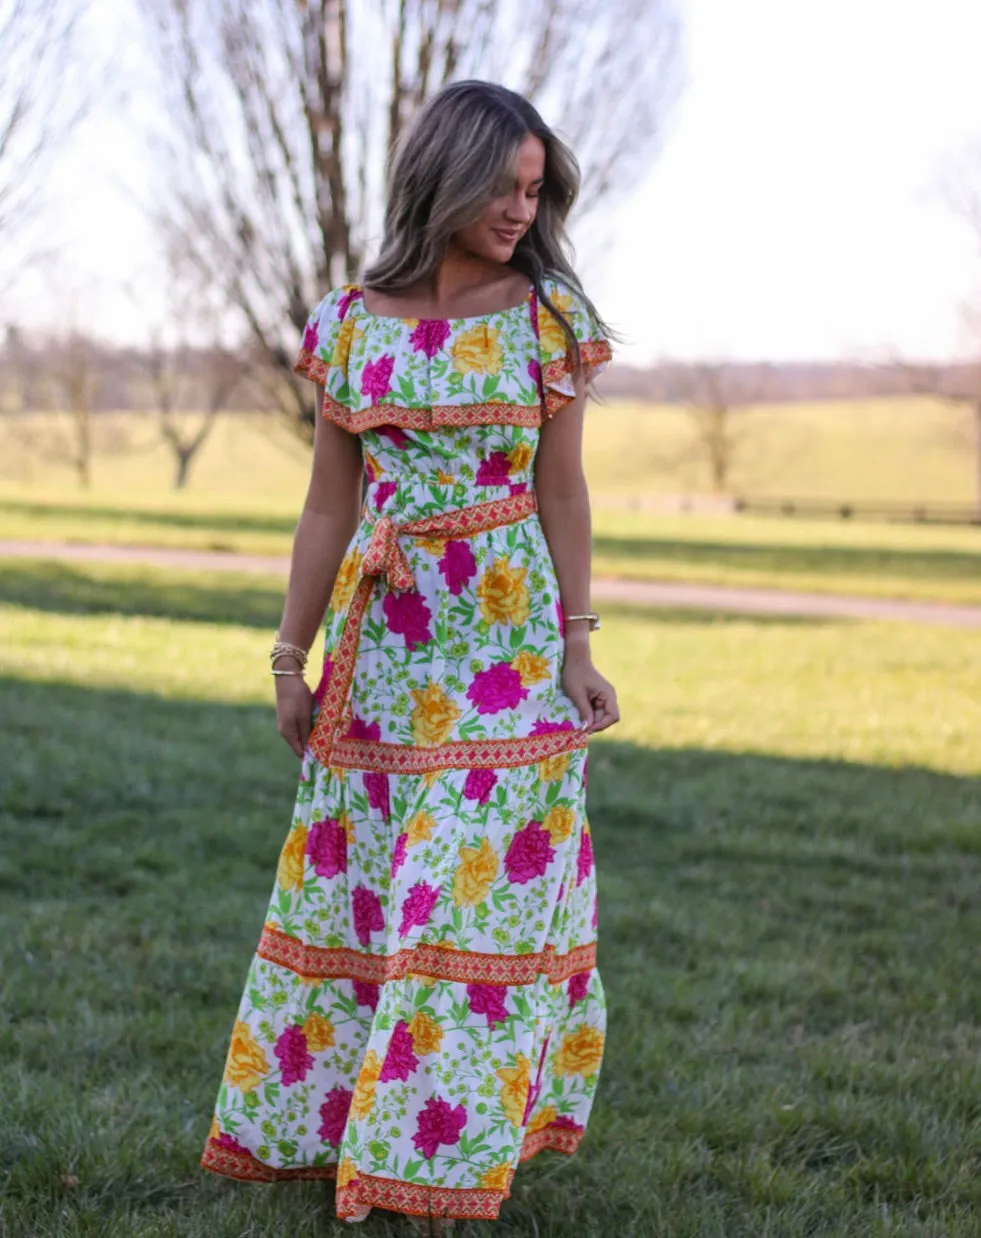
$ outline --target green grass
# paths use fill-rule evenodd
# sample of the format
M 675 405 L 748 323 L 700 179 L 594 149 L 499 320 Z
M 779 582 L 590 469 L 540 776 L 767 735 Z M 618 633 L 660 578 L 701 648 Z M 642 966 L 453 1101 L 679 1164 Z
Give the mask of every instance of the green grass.
M 589 799 L 600 873 L 601 964 L 612 1008 L 608 1052 L 590 1135 L 574 1161 L 542 1158 L 521 1170 L 499 1226 L 462 1226 L 461 1238 L 496 1232 L 540 1238 L 797 1238 L 857 1236 L 976 1238 L 981 1191 L 981 650 L 976 634 L 918 626 L 747 619 L 612 611 L 596 641 L 596 661 L 620 687 L 625 722 L 593 745 Z M 23 563 L 0 575 L 0 820 L 1 1010 L 0 1234 L 113 1238 L 300 1238 L 353 1232 L 329 1220 L 329 1187 L 287 1184 L 273 1189 L 217 1181 L 197 1168 L 232 1020 L 291 811 L 297 765 L 275 734 L 263 658 L 281 598 L 281 580 Z M 376 1213 L 362 1229 L 366 1237 L 409 1233 L 399 1221 Z
M 678 453 L 690 429 L 682 412 L 625 405 L 592 407 L 587 418 L 586 459 L 594 506 L 595 574 L 633 578 L 764 587 L 981 604 L 981 533 L 980 529 L 661 513 L 643 507 L 663 492 L 706 488 L 703 470 L 666 472 L 663 461 Z M 0 538 L 98 543 L 288 555 L 306 484 L 309 456 L 279 428 L 257 417 L 220 420 L 184 493 L 170 492 L 167 459 L 159 450 L 99 457 L 91 493 L 77 492 L 65 471 L 35 462 L 21 450 L 6 459 L 8 481 L 0 485 Z M 738 489 L 756 494 L 929 501 L 971 501 L 971 453 L 955 443 L 955 430 L 966 431 L 966 412 L 921 399 L 777 408 L 747 412 L 745 467 L 734 476 Z M 140 441 L 151 432 L 143 418 L 111 418 L 115 436 Z M 38 421 L 39 434 L 57 424 L 51 417 Z M 770 467 L 772 485 L 761 479 Z

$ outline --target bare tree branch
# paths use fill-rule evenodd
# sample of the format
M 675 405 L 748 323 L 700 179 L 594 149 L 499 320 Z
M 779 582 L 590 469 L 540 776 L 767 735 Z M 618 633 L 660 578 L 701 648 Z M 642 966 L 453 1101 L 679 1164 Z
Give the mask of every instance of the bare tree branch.
M 379 236 L 387 152 L 423 99 L 451 79 L 474 76 L 500 80 L 530 95 L 576 149 L 583 166 L 586 210 L 630 188 L 653 160 L 679 81 L 679 20 L 675 0 L 542 0 L 378 0 L 373 6 L 339 0 L 139 0 L 149 20 L 171 126 L 158 151 L 168 180 L 158 218 L 169 245 L 181 248 L 205 286 L 220 290 L 224 304 L 232 308 L 270 374 L 265 385 L 280 414 L 307 438 L 314 422 L 311 393 L 289 371 L 296 344 L 309 310 L 328 288 L 359 275 L 366 250 Z

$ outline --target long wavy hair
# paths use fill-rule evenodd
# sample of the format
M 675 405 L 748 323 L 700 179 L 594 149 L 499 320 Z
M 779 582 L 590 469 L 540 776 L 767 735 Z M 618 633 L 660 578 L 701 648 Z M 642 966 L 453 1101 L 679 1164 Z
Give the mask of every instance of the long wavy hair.
M 420 284 L 433 284 L 453 234 L 477 220 L 511 174 L 520 144 L 531 134 L 541 141 L 545 150 L 544 178 L 534 222 L 518 241 L 509 264 L 529 277 L 539 299 L 560 323 L 578 364 L 580 350 L 570 323 L 546 295 L 543 281 L 548 275 L 559 278 L 579 295 L 603 332 L 614 336 L 584 291 L 570 261 L 571 248 L 564 225 L 578 195 L 581 171 L 573 152 L 550 130 L 534 107 L 519 94 L 494 83 L 468 79 L 447 85 L 423 106 L 391 154 L 383 239 L 378 259 L 365 270 L 364 285 L 382 292 L 395 292 Z

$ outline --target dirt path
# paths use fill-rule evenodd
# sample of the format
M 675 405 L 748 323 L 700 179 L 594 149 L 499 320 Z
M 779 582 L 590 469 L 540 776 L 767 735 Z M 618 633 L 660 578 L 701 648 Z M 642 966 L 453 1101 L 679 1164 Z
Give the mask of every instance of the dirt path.
M 965 628 L 981 628 L 981 606 L 972 606 L 753 588 L 687 583 L 632 580 L 594 577 L 592 592 L 596 603 L 607 600 L 640 606 L 681 608 L 771 615 L 911 621 Z M 79 562 L 107 562 L 217 571 L 260 572 L 286 574 L 289 562 L 286 556 L 269 556 L 166 548 L 0 540 L 0 558 L 52 559 Z

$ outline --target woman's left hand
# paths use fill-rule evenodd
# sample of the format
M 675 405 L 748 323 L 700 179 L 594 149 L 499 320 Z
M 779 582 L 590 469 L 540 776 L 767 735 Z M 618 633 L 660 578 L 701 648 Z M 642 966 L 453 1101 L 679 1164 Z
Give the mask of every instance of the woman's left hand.
M 584 732 L 594 733 L 608 728 L 620 720 L 620 716 L 615 689 L 596 669 L 589 659 L 577 659 L 570 662 L 567 658 L 562 674 L 562 687 L 575 704 L 579 712 Z

